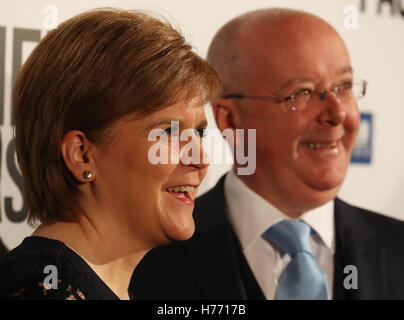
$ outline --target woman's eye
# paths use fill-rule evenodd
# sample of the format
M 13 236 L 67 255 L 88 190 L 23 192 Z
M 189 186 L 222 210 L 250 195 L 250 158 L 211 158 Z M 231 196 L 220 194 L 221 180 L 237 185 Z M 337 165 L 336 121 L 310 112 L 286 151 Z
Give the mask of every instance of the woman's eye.
M 171 135 L 175 135 L 176 137 L 179 133 L 179 128 L 177 127 L 173 127 L 171 126 L 163 130 L 167 133 L 165 134 Z
M 206 137 L 206 128 L 196 128 L 195 131 L 198 136 L 202 138 Z

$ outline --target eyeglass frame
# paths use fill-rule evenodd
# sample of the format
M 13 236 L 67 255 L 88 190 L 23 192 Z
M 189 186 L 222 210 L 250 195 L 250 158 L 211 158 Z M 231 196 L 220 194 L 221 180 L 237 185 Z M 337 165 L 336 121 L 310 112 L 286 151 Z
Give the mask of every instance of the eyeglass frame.
M 301 90 L 297 92 L 285 97 L 279 96 L 280 97 L 262 96 L 258 96 L 238 94 L 229 94 L 223 97 L 223 99 L 269 99 L 274 101 L 278 103 L 283 103 L 289 100 L 291 101 L 291 111 L 295 111 L 298 109 L 293 104 L 294 99 Z M 326 90 L 319 92 L 313 91 L 310 93 L 315 94 L 319 97 L 320 101 L 324 101 L 327 93 L 334 92 L 338 99 L 338 93 L 343 84 L 341 85 L 337 85 L 328 90 Z M 355 99 L 359 99 L 365 96 L 369 82 L 363 79 L 352 82 L 351 88 L 357 84 L 362 84 L 363 88 L 363 92 L 361 97 L 355 97 Z

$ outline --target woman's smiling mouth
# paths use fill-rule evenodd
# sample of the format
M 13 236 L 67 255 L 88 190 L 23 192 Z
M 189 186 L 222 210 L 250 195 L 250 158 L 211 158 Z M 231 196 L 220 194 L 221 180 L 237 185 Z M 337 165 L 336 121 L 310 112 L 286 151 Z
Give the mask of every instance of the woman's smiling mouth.
M 188 205 L 194 205 L 194 201 L 191 195 L 195 190 L 197 186 L 185 185 L 181 186 L 170 187 L 165 190 L 170 193 L 170 195 L 174 197 L 176 199 Z

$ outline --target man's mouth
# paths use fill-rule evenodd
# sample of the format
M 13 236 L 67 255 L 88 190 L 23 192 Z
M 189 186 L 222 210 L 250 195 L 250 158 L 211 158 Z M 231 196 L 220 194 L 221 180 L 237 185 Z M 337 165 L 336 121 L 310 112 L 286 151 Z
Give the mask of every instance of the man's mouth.
M 337 145 L 337 141 L 332 141 L 334 142 L 305 142 L 302 144 L 311 149 L 318 149 L 331 148 L 335 148 Z

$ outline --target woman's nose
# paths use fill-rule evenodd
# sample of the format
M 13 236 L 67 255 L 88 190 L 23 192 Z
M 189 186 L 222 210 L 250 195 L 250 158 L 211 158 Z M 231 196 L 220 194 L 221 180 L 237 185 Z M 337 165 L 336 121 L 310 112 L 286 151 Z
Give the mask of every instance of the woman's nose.
M 201 138 L 193 136 L 191 140 L 181 148 L 180 160 L 183 165 L 192 166 L 198 169 L 203 169 L 209 166 L 210 162 L 210 158 L 208 154 L 204 150 L 201 142 Z

